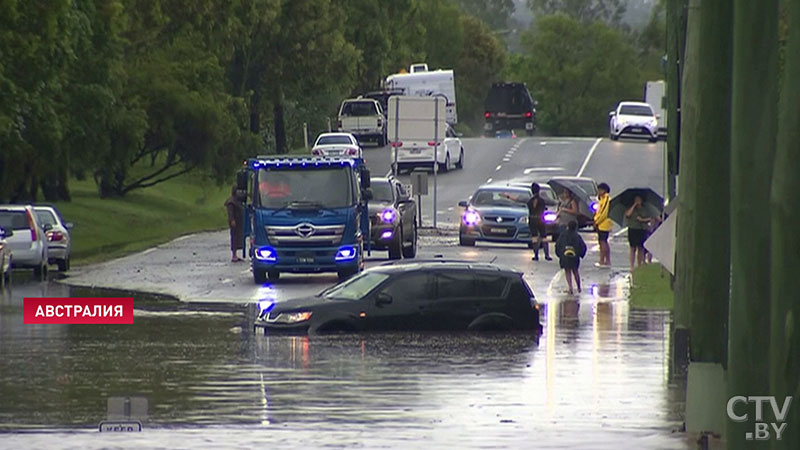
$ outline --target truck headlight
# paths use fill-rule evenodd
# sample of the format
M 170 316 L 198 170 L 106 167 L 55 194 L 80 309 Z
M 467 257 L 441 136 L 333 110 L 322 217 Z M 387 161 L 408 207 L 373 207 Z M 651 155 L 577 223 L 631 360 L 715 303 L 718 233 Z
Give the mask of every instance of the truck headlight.
M 270 262 L 277 262 L 277 253 L 274 248 L 268 247 L 260 247 L 254 251 L 256 259 L 263 261 Z
M 357 250 L 355 246 L 344 246 L 340 247 L 335 256 L 335 260 L 338 262 L 347 261 L 353 260 L 357 254 Z

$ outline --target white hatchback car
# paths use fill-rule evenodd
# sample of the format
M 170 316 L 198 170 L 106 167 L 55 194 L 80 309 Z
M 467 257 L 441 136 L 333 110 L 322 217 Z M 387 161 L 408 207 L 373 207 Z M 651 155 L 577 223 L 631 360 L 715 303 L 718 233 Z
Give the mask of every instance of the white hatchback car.
M 12 230 L 13 234 L 5 239 L 12 252 L 13 267 L 33 268 L 35 276 L 43 276 L 47 274 L 48 260 L 48 246 L 47 237 L 43 228 L 40 224 L 33 207 L 29 205 L 0 205 L 0 227 L 6 230 Z
M 624 135 L 629 136 L 646 137 L 652 142 L 658 141 L 658 123 L 659 115 L 655 114 L 652 107 L 648 103 L 638 102 L 620 102 L 614 111 L 609 112 L 610 121 L 609 126 L 609 138 L 615 141 Z
M 341 156 L 357 158 L 361 158 L 363 154 L 361 146 L 352 133 L 339 132 L 337 133 L 323 133 L 319 135 L 311 151 L 313 156 Z
M 56 264 L 60 272 L 64 272 L 70 269 L 71 240 L 70 231 L 73 225 L 73 223 L 65 222 L 56 208 L 48 205 L 34 205 L 34 210 L 47 238 L 48 244 L 48 250 L 49 264 Z

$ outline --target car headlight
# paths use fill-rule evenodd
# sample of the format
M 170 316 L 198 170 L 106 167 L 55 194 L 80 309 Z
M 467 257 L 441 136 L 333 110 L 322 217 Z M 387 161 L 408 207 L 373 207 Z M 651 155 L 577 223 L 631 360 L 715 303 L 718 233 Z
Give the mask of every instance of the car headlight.
M 528 216 L 522 216 L 524 217 L 520 217 L 519 222 L 521 224 L 527 224 L 529 223 L 529 219 Z
M 388 208 L 384 210 L 379 214 L 380 219 L 385 223 L 394 223 L 397 219 L 398 215 L 397 211 L 393 208 Z
M 283 323 L 290 324 L 297 323 L 309 320 L 313 312 L 303 311 L 305 312 L 301 312 L 283 313 L 279 314 L 273 322 L 278 323 Z
M 473 210 L 468 210 L 463 213 L 462 219 L 463 223 L 468 226 L 473 226 L 480 222 L 480 215 L 477 211 Z

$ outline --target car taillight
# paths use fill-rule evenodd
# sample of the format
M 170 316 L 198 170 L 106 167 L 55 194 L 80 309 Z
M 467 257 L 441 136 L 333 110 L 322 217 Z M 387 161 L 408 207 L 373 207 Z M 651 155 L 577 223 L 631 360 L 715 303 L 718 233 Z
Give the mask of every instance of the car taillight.
M 51 231 L 46 233 L 47 236 L 49 241 L 60 241 L 64 239 L 63 233 L 62 233 L 58 231 Z
M 33 242 L 37 241 L 38 236 L 37 233 L 36 226 L 34 222 L 33 217 L 30 211 L 26 210 L 26 216 L 28 220 L 28 224 L 31 232 L 31 238 Z
M 348 150 L 348 154 L 351 155 L 357 155 L 358 152 L 357 149 L 353 148 L 351 148 Z
M 527 118 L 531 118 L 532 116 L 532 112 L 529 111 L 525 113 L 525 117 Z
M 428 144 L 428 146 L 434 147 L 432 146 L 437 146 L 441 145 L 441 142 L 439 142 L 429 141 Z
M 312 151 L 312 155 L 317 156 L 321 155 L 321 152 L 317 149 L 313 149 Z
M 393 147 L 398 147 L 398 148 L 403 146 L 403 143 L 400 141 L 396 142 L 392 142 L 391 145 Z
M 489 112 L 485 112 L 485 118 L 489 118 L 491 117 L 491 113 Z

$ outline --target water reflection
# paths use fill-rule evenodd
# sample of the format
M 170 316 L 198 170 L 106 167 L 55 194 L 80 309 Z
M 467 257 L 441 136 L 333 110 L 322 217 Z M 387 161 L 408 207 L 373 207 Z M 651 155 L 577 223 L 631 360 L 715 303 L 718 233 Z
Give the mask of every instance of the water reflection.
M 662 436 L 666 440 L 682 418 L 681 385 L 670 385 L 666 376 L 669 315 L 661 312 L 629 310 L 627 303 L 592 295 L 552 301 L 544 308 L 545 331 L 540 344 L 527 334 L 376 334 L 317 337 L 264 336 L 252 334 L 253 305 L 186 304 L 160 298 L 135 295 L 135 323 L 131 326 L 31 326 L 22 324 L 22 297 L 31 296 L 88 295 L 86 291 L 72 292 L 56 284 L 17 287 L 0 301 L 0 429 L 83 427 L 92 428 L 105 417 L 107 397 L 133 395 L 146 397 L 151 405 L 145 429 L 207 425 L 267 427 L 271 430 L 297 430 L 303 436 L 323 430 L 358 430 L 358 437 L 395 429 L 411 442 L 434 429 L 445 434 L 430 441 L 474 438 L 495 445 L 511 445 L 522 436 L 536 436 L 544 442 L 581 442 L 589 436 L 614 442 L 622 436 Z M 243 434 L 236 443 L 249 447 L 253 438 Z M 368 432 L 364 424 L 377 424 Z

